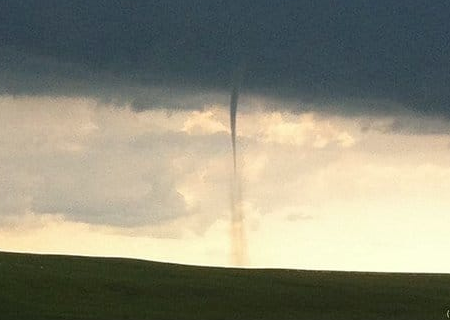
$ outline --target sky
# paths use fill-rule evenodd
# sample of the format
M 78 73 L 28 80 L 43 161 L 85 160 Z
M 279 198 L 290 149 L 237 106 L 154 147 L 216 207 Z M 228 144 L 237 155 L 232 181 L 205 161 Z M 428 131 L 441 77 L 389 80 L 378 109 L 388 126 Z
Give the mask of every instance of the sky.
M 229 111 L 231 87 L 238 71 L 242 79 L 237 114 L 237 151 L 242 190 L 242 205 L 249 267 L 414 272 L 450 272 L 449 244 L 450 194 L 450 1 L 284 1 L 126 1 L 6 1 L 0 3 L 0 250 L 127 257 L 192 264 L 231 266 L 230 251 L 230 190 L 233 174 Z

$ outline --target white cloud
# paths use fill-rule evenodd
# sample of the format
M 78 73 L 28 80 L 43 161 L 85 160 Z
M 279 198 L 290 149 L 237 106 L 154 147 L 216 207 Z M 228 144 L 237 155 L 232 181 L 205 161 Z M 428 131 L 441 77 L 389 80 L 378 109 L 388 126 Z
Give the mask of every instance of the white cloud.
M 228 252 L 231 161 L 231 148 L 228 127 L 228 111 L 226 106 L 205 107 L 202 111 L 184 111 L 168 113 L 161 109 L 135 113 L 129 108 L 99 106 L 94 100 L 2 97 L 0 103 L 0 237 L 2 249 L 121 255 L 194 263 L 226 264 Z M 243 195 L 251 260 L 255 265 L 374 270 L 402 270 L 402 263 L 418 263 L 410 246 L 431 260 L 414 270 L 445 270 L 445 265 L 428 249 L 434 246 L 441 248 L 450 243 L 441 225 L 449 222 L 450 203 L 445 195 L 450 193 L 450 161 L 449 138 L 444 135 L 418 136 L 384 130 L 359 130 L 366 119 L 350 119 L 310 113 L 298 114 L 256 111 L 238 113 L 238 156 L 243 175 Z M 102 244 L 101 239 L 117 246 L 117 250 Z M 395 253 L 406 251 L 407 255 L 402 261 Z M 63 237 L 57 244 L 52 243 L 57 236 Z M 83 249 L 87 242 L 93 249 Z M 364 257 L 365 252 L 371 252 L 372 256 Z M 421 245 L 414 235 L 420 235 Z
M 221 111 L 217 106 L 215 109 L 211 108 L 204 111 L 194 111 L 189 115 L 184 123 L 182 130 L 190 134 L 212 134 L 220 132 L 229 132 L 228 128 L 216 117 L 216 113 L 221 113 Z
M 333 123 L 328 119 L 321 118 L 313 113 L 294 114 L 290 113 L 272 112 L 261 112 L 247 113 L 240 116 L 240 121 L 238 129 L 239 135 L 255 139 L 263 143 L 296 146 L 321 149 L 330 145 L 335 144 L 341 147 L 351 147 L 355 142 L 355 137 L 342 127 L 339 122 Z

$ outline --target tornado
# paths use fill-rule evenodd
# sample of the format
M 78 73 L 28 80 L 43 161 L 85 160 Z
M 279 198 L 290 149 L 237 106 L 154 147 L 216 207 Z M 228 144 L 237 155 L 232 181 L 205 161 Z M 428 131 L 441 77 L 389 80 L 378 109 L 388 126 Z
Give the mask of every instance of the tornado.
M 232 91 L 231 89 L 230 106 L 230 118 L 231 140 L 232 145 L 233 163 L 233 170 L 234 178 L 236 178 L 237 174 L 236 150 L 236 119 L 237 109 L 239 94 L 239 88 L 237 84 L 233 84 Z
M 248 263 L 246 238 L 245 240 L 244 212 L 242 205 L 242 181 L 241 172 L 237 164 L 236 133 L 236 119 L 238 103 L 239 93 L 244 71 L 243 66 L 240 66 L 237 70 L 233 78 L 230 99 L 230 124 L 233 164 L 233 173 L 231 181 L 231 253 L 232 264 L 238 266 L 242 266 Z

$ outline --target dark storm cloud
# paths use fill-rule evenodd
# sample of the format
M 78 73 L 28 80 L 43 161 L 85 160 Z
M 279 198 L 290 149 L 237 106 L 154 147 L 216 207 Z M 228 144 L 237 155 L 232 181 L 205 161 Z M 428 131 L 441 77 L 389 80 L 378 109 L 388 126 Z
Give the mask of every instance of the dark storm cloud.
M 57 95 L 90 95 L 118 103 L 130 101 L 137 110 L 155 106 L 182 107 L 185 96 L 207 95 L 213 92 L 225 93 L 229 91 L 231 75 L 239 61 L 245 60 L 247 72 L 244 82 L 244 92 L 325 105 L 338 101 L 361 101 L 356 107 L 337 111 L 345 113 L 357 112 L 362 106 L 374 113 L 389 113 L 384 104 L 397 104 L 423 115 L 450 116 L 450 1 L 362 0 L 330 1 L 268 0 L 252 1 L 198 1 L 174 0 L 170 1 L 56 0 L 23 1 L 5 0 L 0 3 L 0 92 L 4 94 Z M 366 101 L 383 101 L 369 106 Z M 151 91 L 154 86 L 161 89 Z

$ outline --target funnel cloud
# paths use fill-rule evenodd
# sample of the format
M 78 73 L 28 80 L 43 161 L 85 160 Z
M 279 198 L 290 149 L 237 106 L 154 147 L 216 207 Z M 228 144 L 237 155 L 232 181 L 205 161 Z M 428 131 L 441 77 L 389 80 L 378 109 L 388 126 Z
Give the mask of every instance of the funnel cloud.
M 230 120 L 231 138 L 233 158 L 233 173 L 231 187 L 231 238 L 232 246 L 231 250 L 232 258 L 232 264 L 240 266 L 245 264 L 248 262 L 247 253 L 247 247 L 245 238 L 244 215 L 242 204 L 242 184 L 241 173 L 238 169 L 237 164 L 236 139 L 236 120 L 239 92 L 244 73 L 244 66 L 242 63 L 236 70 L 233 79 L 230 101 Z

